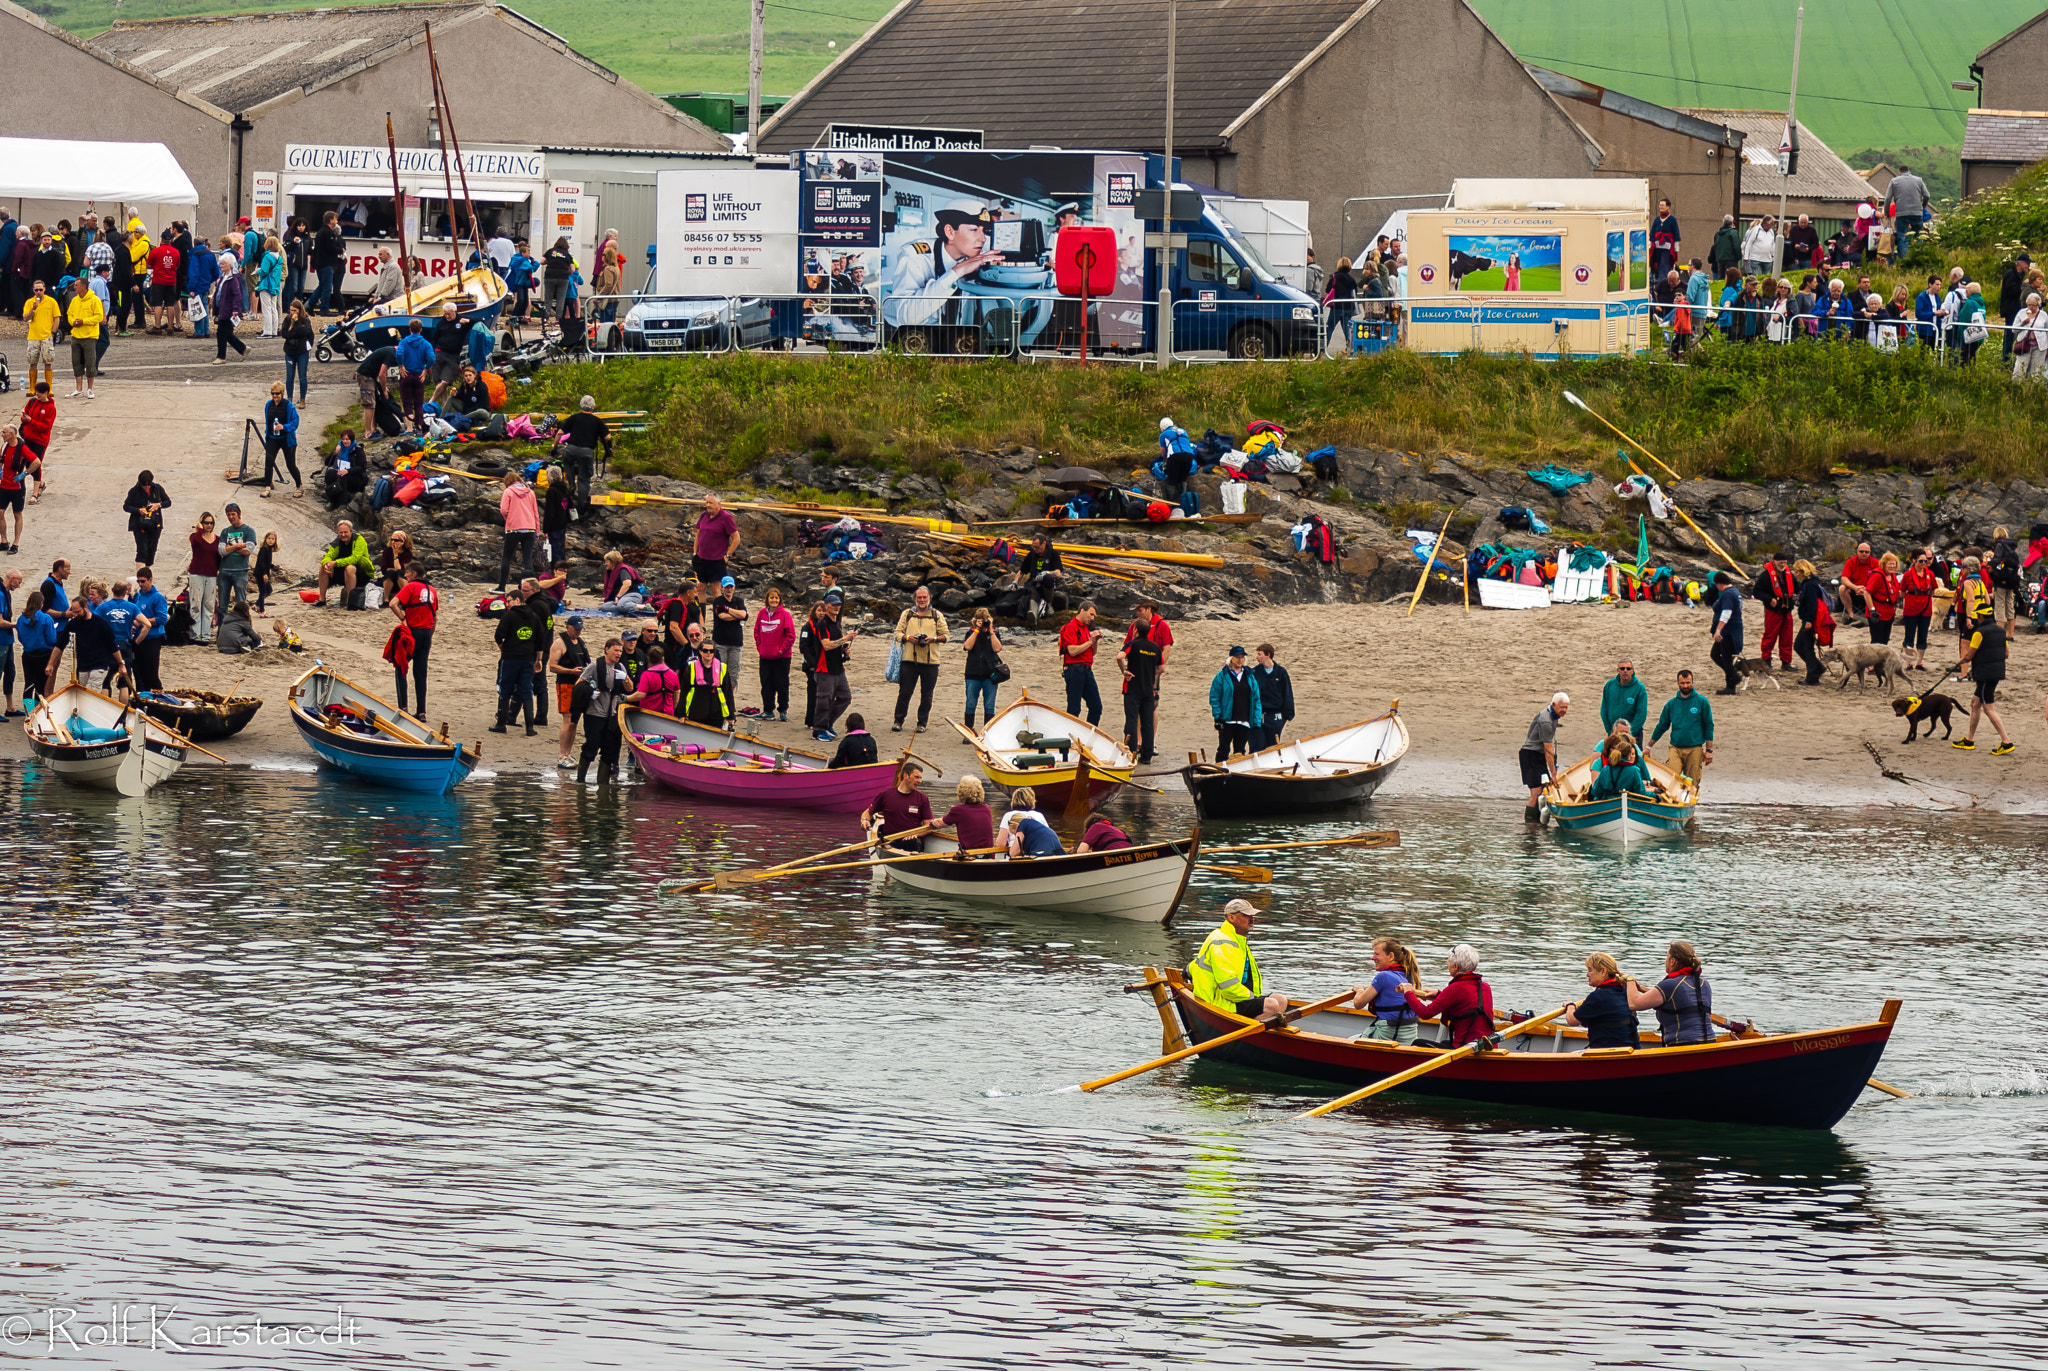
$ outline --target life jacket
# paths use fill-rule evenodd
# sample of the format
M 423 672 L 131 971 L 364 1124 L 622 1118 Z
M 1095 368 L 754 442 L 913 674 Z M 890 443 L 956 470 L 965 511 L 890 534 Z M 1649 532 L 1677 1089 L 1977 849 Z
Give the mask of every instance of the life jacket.
M 1766 562 L 1763 578 L 1768 593 L 1764 596 L 1766 609 L 1780 613 L 1788 612 L 1796 606 L 1797 590 L 1792 570 L 1775 560 Z
M 1336 546 L 1331 526 L 1322 516 L 1311 514 L 1309 518 L 1310 528 L 1307 538 L 1307 548 L 1320 564 L 1333 564 L 1337 561 Z

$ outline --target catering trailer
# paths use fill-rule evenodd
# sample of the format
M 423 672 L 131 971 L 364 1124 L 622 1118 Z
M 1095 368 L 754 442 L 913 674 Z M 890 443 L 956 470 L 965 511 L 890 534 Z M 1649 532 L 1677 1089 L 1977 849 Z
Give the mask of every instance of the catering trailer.
M 1466 351 L 1523 352 L 1542 358 L 1640 351 L 1650 345 L 1648 275 L 1648 182 L 1615 177 L 1611 179 L 1462 179 L 1454 182 L 1450 208 L 1406 210 L 1408 273 L 1408 346 L 1415 351 L 1449 353 Z

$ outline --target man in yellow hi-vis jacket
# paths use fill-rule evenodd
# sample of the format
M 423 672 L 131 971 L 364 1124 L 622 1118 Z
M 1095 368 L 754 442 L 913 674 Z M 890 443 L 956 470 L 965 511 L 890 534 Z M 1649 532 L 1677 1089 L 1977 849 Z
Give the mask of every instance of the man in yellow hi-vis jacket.
M 1248 900 L 1234 898 L 1224 908 L 1224 922 L 1209 934 L 1188 969 L 1194 995 L 1203 1001 L 1248 1018 L 1284 1013 L 1288 1006 L 1285 995 L 1264 992 L 1259 970 L 1246 940 L 1259 912 Z

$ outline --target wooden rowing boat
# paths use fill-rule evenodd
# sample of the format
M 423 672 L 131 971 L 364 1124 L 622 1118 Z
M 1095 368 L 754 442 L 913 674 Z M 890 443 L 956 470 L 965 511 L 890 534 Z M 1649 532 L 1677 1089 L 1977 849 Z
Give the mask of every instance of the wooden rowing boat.
M 1595 756 L 1588 756 L 1555 778 L 1543 791 L 1543 804 L 1561 830 L 1624 844 L 1679 835 L 1691 820 L 1700 795 L 1690 780 L 1644 754 L 1643 759 L 1655 783 L 1662 787 L 1662 796 L 1656 799 L 1635 794 L 1597 799 L 1590 798 Z
M 1889 999 L 1875 1021 L 1803 1032 L 1719 1036 L 1713 1043 L 1663 1048 L 1650 1033 L 1647 1047 L 1588 1050 L 1583 1030 L 1562 1027 L 1509 1040 L 1503 1047 L 1452 1063 L 1401 1088 L 1414 1094 L 1509 1107 L 1537 1107 L 1711 1123 L 1830 1129 L 1848 1112 L 1878 1065 L 1902 1002 Z M 1215 1049 L 1214 1057 L 1227 1063 L 1351 1088 L 1376 1082 L 1434 1058 L 1438 1050 L 1358 1037 L 1375 1021 L 1369 1012 L 1339 1008 L 1308 1015 L 1286 1028 L 1254 1035 Z M 1195 999 L 1177 968 L 1164 977 L 1173 1012 L 1193 1045 L 1221 1037 L 1254 1022 Z M 1448 1043 L 1440 1024 L 1425 1021 L 1425 1038 Z M 1164 1004 L 1159 1011 L 1170 1032 L 1175 1027 Z
M 1202 818 L 1271 816 L 1285 814 L 1310 815 L 1369 799 L 1392 774 L 1411 743 L 1396 700 L 1385 714 L 1217 763 L 1193 760 L 1181 773 Z
M 177 772 L 185 760 L 188 740 L 131 706 L 74 681 L 39 702 L 23 721 L 31 751 L 62 779 L 83 787 L 113 791 L 128 797 L 144 795 Z
M 1104 851 L 1048 857 L 960 857 L 951 839 L 925 838 L 926 850 L 941 853 L 930 860 L 893 864 L 876 869 L 885 880 L 923 892 L 979 904 L 1169 924 L 1182 899 L 1200 846 L 1199 828 L 1183 839 Z M 875 848 L 877 858 L 900 855 Z
M 290 716 L 303 741 L 321 760 L 356 777 L 382 785 L 430 794 L 445 794 L 470 775 L 480 760 L 480 749 L 467 748 L 319 663 L 292 684 L 288 695 Z
M 1027 687 L 1018 699 L 991 718 L 978 733 L 954 721 L 948 721 L 972 745 L 986 777 L 1005 788 L 1032 787 L 1041 808 L 1063 808 L 1069 800 L 1077 780 L 1085 771 L 1089 804 L 1099 803 L 1127 783 L 1138 761 L 1118 738 L 1068 713 L 1032 698 Z M 1066 740 L 1066 748 L 1046 750 L 1020 741 L 1021 734 Z
M 213 691 L 181 690 L 143 692 L 135 697 L 137 703 L 152 717 L 175 728 L 194 741 L 206 742 L 228 738 L 240 732 L 261 708 L 263 701 L 258 697 L 227 697 Z
M 895 782 L 897 761 L 831 769 L 820 759 L 797 760 L 784 752 L 739 742 L 707 749 L 694 742 L 680 742 L 668 736 L 634 732 L 625 734 L 625 741 L 640 769 L 661 785 L 685 794 L 728 802 L 858 813 Z

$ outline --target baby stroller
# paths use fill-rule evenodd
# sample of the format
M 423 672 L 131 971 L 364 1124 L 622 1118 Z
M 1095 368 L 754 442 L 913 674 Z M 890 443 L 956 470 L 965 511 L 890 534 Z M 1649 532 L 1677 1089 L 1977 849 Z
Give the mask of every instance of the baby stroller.
M 320 363 L 332 362 L 337 355 L 350 362 L 359 361 L 365 354 L 366 350 L 354 331 L 355 324 L 368 313 L 368 305 L 354 314 L 346 315 L 326 327 L 317 337 L 313 354 Z

